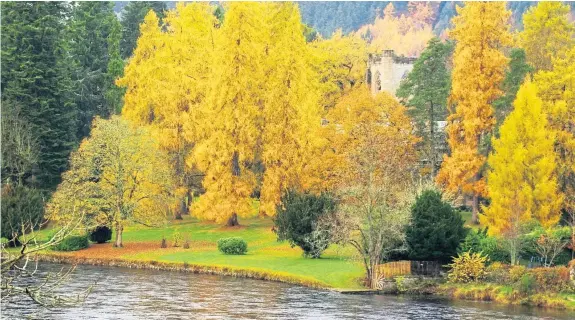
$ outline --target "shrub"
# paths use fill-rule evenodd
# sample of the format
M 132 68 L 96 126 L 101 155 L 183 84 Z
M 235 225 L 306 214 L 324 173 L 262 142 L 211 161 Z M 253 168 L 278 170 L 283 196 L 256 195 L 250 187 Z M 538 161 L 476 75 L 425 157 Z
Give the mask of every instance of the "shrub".
M 519 292 L 519 293 L 523 295 L 527 295 L 532 294 L 534 290 L 536 285 L 536 281 L 532 274 L 523 274 L 515 286 L 515 287 Z
M 509 273 L 510 281 L 514 283 L 518 282 L 522 277 L 526 274 L 527 270 L 525 266 L 517 265 L 510 267 Z
M 60 251 L 75 251 L 87 248 L 89 247 L 88 235 L 72 235 L 64 239 L 53 247 L 53 250 Z
M 179 231 L 175 231 L 173 234 L 173 247 L 179 247 L 182 240 L 183 239 L 181 233 Z
M 565 267 L 555 267 L 551 268 L 547 267 L 548 268 L 535 268 L 530 270 L 530 274 L 532 274 L 534 278 L 537 285 L 537 289 L 543 291 L 549 291 L 558 292 L 569 287 L 569 269 Z
M 412 260 L 436 260 L 444 262 L 449 262 L 453 257 L 457 255 L 457 249 L 461 242 L 465 239 L 467 232 L 460 214 L 448 203 L 442 200 L 442 196 L 440 192 L 436 190 L 425 190 L 417 197 L 415 202 L 411 209 L 412 215 L 412 224 L 406 229 L 406 239 L 409 249 L 408 257 Z
M 482 253 L 489 257 L 489 262 L 495 262 L 510 263 L 510 256 L 508 251 L 503 246 L 501 241 L 494 237 L 487 235 L 487 228 L 484 229 L 472 230 L 468 232 L 466 237 L 463 242 L 462 242 L 458 251 L 460 253 L 468 252 L 475 253 Z
M 297 246 L 301 248 L 304 252 L 304 256 L 314 258 L 319 258 L 322 252 L 329 246 L 332 236 L 331 231 L 318 227 L 321 217 L 334 212 L 335 208 L 335 203 L 332 197 L 326 194 L 316 195 L 308 193 L 301 193 L 291 190 L 289 190 L 282 195 L 281 202 L 276 209 L 276 215 L 274 219 L 275 229 L 279 241 L 287 240 L 292 247 Z
M 510 277 L 509 266 L 504 264 L 500 262 L 495 262 L 486 267 L 486 280 L 490 282 L 501 284 L 506 284 L 510 282 Z
M 484 278 L 486 274 L 486 269 L 485 264 L 488 258 L 479 253 L 474 253 L 466 252 L 453 259 L 453 263 L 448 265 L 451 269 L 448 274 L 448 280 L 451 282 L 460 282 L 465 283 L 472 282 L 480 280 Z
M 232 255 L 241 255 L 247 253 L 247 242 L 239 237 L 232 237 L 230 238 L 225 238 L 219 239 L 217 243 L 219 251 L 225 254 Z
M 30 226 L 36 229 L 41 225 L 44 215 L 44 198 L 42 192 L 36 189 L 8 184 L 2 186 L 1 195 L 1 215 L 0 236 L 10 240 L 14 239 L 17 241 L 9 241 L 8 246 L 18 246 L 20 244 L 16 238 L 22 235 L 22 224 L 26 225 L 28 230 Z
M 100 244 L 108 241 L 111 240 L 112 236 L 112 231 L 109 227 L 105 226 L 97 226 L 90 234 L 90 241 L 95 242 Z

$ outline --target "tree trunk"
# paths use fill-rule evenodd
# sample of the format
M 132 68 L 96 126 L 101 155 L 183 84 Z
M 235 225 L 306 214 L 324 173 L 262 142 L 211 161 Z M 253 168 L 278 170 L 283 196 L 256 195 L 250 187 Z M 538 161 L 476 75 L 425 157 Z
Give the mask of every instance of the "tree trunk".
M 176 220 L 181 220 L 183 219 L 182 215 L 185 214 L 186 208 L 186 201 L 185 197 L 182 197 L 179 202 L 178 208 L 176 208 L 174 217 L 175 217 Z
M 435 123 L 434 116 L 434 107 L 433 102 L 430 102 L 430 151 L 431 169 L 432 177 L 435 177 L 437 173 L 436 170 L 436 163 L 435 144 L 435 136 L 434 127 Z
M 115 240 L 114 247 L 123 247 L 122 238 L 123 226 L 118 222 L 116 222 L 116 235 Z
M 228 220 L 226 226 L 231 227 L 235 226 L 239 226 L 238 218 L 236 213 L 233 213 L 229 219 Z
M 479 208 L 479 195 L 476 193 L 473 194 L 472 205 L 472 223 L 475 224 L 479 224 L 478 216 Z

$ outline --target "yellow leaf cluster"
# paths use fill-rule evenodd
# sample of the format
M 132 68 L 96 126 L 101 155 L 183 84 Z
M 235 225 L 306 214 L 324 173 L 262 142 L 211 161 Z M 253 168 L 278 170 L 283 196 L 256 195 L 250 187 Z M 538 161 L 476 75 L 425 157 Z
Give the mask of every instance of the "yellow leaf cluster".
M 431 21 L 433 10 L 430 3 L 422 3 L 410 4 L 410 12 L 406 15 L 397 16 L 392 3 L 388 4 L 384 11 L 382 16 L 376 18 L 373 24 L 364 26 L 357 31 L 357 35 L 368 39 L 370 43 L 369 51 L 378 53 L 384 50 L 394 50 L 396 54 L 413 57 L 418 56 L 425 48 L 429 40 L 434 37 Z
M 543 70 L 548 71 L 552 69 L 552 60 L 555 58 L 564 58 L 567 51 L 575 46 L 575 25 L 569 21 L 568 16 L 570 10 L 569 5 L 558 2 L 543 1 L 532 7 L 523 15 L 524 30 L 520 34 L 520 44 L 525 49 L 528 61 L 537 70 Z

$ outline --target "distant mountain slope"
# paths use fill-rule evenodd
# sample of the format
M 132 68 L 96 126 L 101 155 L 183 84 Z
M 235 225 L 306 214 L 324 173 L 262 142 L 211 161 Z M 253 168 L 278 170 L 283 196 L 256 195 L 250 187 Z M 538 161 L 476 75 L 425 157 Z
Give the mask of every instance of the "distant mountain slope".
M 376 18 L 391 1 L 356 1 L 352 2 L 348 1 L 311 1 L 309 2 L 298 2 L 300 7 L 303 22 L 311 26 L 319 32 L 326 38 L 331 36 L 335 30 L 341 28 L 345 34 L 356 30 L 365 25 L 373 23 Z M 437 3 L 436 8 L 435 20 L 433 24 L 435 33 L 439 34 L 448 27 L 451 19 L 456 13 L 455 8 L 457 4 L 462 5 L 464 2 L 452 2 L 445 1 Z M 512 21 L 515 27 L 520 29 L 521 27 L 523 13 L 531 6 L 536 4 L 536 1 L 514 1 L 507 4 L 508 8 L 512 11 Z M 398 2 L 393 2 L 395 9 L 398 14 L 403 14 L 408 12 L 408 1 L 400 1 Z M 122 9 L 127 5 L 128 1 L 115 1 L 115 13 L 120 14 Z M 175 6 L 176 1 L 166 1 L 168 8 L 171 8 Z M 575 2 L 566 2 L 571 6 L 572 16 L 575 11 Z
M 358 30 L 361 26 L 373 23 L 376 17 L 391 1 L 376 2 L 374 1 L 356 2 L 341 2 L 315 1 L 313 2 L 299 2 L 300 9 L 303 21 L 314 28 L 325 37 L 329 37 L 332 33 L 340 27 L 344 33 Z M 436 16 L 433 24 L 435 33 L 439 34 L 448 27 L 451 19 L 456 13 L 455 5 L 462 5 L 463 2 L 444 2 L 437 3 Z M 516 2 L 508 2 L 507 6 L 512 12 L 512 22 L 516 28 L 522 29 L 522 15 L 529 7 L 538 3 L 534 1 L 518 1 Z M 402 1 L 400 2 L 393 2 L 397 14 L 407 13 L 408 7 L 408 1 Z M 568 2 L 571 8 L 572 16 L 575 11 L 575 2 Z

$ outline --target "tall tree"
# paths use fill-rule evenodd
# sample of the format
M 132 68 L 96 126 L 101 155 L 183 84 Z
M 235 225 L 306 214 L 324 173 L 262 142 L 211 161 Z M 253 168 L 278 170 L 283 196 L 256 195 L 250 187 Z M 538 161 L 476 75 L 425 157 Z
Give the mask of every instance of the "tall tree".
M 120 44 L 121 56 L 125 59 L 130 57 L 136 47 L 138 38 L 140 37 L 140 25 L 150 10 L 153 10 L 158 18 L 158 26 L 160 23 L 164 16 L 164 11 L 167 9 L 165 1 L 130 1 L 124 8 L 121 15 L 122 33 L 121 31 L 122 37 Z
M 303 35 L 303 27 L 297 6 L 292 3 L 282 3 L 271 6 L 269 35 L 264 60 L 266 79 L 262 115 L 261 147 L 264 170 L 260 201 L 260 214 L 273 215 L 282 193 L 291 188 L 300 189 L 305 179 L 303 168 L 312 152 L 314 145 L 312 141 L 321 123 L 321 116 L 319 83 L 311 65 L 310 54 Z
M 333 169 L 336 189 L 341 202 L 339 209 L 340 221 L 350 224 L 353 231 L 348 241 L 358 252 L 366 270 L 369 287 L 375 287 L 377 278 L 375 267 L 387 258 L 392 251 L 402 247 L 405 241 L 405 229 L 409 223 L 411 201 L 410 182 L 411 173 L 416 162 L 415 145 L 418 139 L 411 134 L 413 127 L 404 107 L 399 104 L 394 98 L 385 92 L 373 97 L 366 86 L 358 86 L 339 100 L 335 108 L 330 112 L 329 116 L 333 147 L 339 166 Z
M 402 103 L 408 107 L 408 112 L 413 118 L 417 125 L 418 135 L 422 138 L 424 154 L 430 163 L 430 173 L 435 177 L 438 167 L 438 163 L 442 155 L 437 150 L 437 121 L 444 121 L 447 115 L 447 99 L 450 91 L 451 83 L 450 71 L 448 69 L 448 59 L 450 58 L 453 48 L 452 43 L 443 43 L 437 38 L 432 38 L 429 42 L 427 47 L 416 61 L 412 70 L 401 84 L 396 94 Z
M 253 213 L 250 196 L 255 185 L 255 178 L 250 169 L 254 161 L 259 134 L 258 119 L 263 103 L 265 76 L 262 64 L 265 47 L 263 41 L 266 37 L 265 11 L 271 4 L 233 2 L 227 4 L 225 21 L 216 39 L 216 48 L 213 55 L 213 78 L 209 95 L 200 116 L 202 117 L 197 130 L 201 133 L 194 149 L 192 161 L 205 173 L 203 184 L 206 191 L 194 205 L 194 215 L 204 219 L 225 222 L 230 226 L 238 225 L 238 216 L 247 216 Z
M 521 86 L 514 104 L 514 109 L 501 126 L 500 131 L 500 138 L 493 140 L 494 152 L 489 156 L 488 190 L 491 201 L 480 221 L 489 227 L 489 232 L 493 234 L 502 235 L 507 241 L 512 264 L 516 264 L 520 251 L 520 240 L 522 224 L 532 219 L 538 220 L 543 226 L 548 227 L 555 225 L 560 220 L 560 209 L 563 197 L 558 187 L 556 172 L 556 157 L 554 151 L 555 134 L 550 128 L 542 106 L 542 101 L 537 95 L 537 86 L 528 80 Z
M 78 140 L 89 134 L 92 118 L 97 115 L 103 117 L 108 117 L 118 107 L 109 105 L 106 95 L 110 93 L 108 91 L 113 85 L 113 75 L 108 75 L 108 70 L 112 57 L 119 57 L 119 47 L 113 44 L 119 40 L 112 37 L 118 37 L 117 28 L 118 21 L 114 12 L 114 4 L 110 2 L 78 2 L 73 5 L 71 21 L 69 31 L 69 52 L 75 64 L 73 76 L 75 84 L 76 105 L 78 106 Z
M 502 84 L 502 88 L 505 94 L 502 96 L 493 103 L 497 124 L 500 125 L 506 117 L 512 110 L 513 106 L 513 102 L 516 98 L 517 92 L 523 81 L 529 73 L 533 72 L 533 68 L 526 61 L 525 51 L 519 48 L 515 48 L 511 50 L 508 69 L 506 72 L 505 79 Z
M 502 93 L 500 87 L 508 61 L 501 49 L 511 42 L 508 20 L 510 15 L 503 2 L 469 2 L 463 7 L 457 7 L 458 15 L 453 20 L 454 28 L 451 35 L 456 42 L 453 62 L 451 102 L 455 104 L 455 110 L 450 110 L 447 128 L 448 138 L 451 154 L 445 157 L 436 180 L 447 189 L 453 192 L 460 192 L 472 198 L 472 221 L 478 224 L 479 200 L 480 196 L 485 195 L 485 180 L 483 176 L 484 166 L 488 151 L 486 138 L 493 130 L 495 123 L 492 104 Z
M 532 7 L 523 15 L 524 30 L 520 34 L 520 41 L 521 45 L 526 51 L 528 62 L 534 66 L 536 70 L 544 70 L 548 71 L 552 69 L 552 59 L 555 57 L 564 57 L 565 52 L 575 45 L 575 25 L 569 21 L 568 16 L 570 10 L 569 5 L 558 2 L 551 2 L 543 1 Z
M 547 114 L 551 130 L 555 131 L 556 136 L 555 147 L 558 162 L 557 171 L 560 187 L 565 196 L 565 200 L 562 207 L 567 213 L 569 217 L 569 222 L 572 226 L 572 243 L 575 243 L 575 124 L 575 47 L 574 47 L 566 53 L 564 57 L 558 57 L 553 60 L 553 67 L 551 71 L 541 71 L 535 74 L 535 81 L 540 89 L 539 94 L 543 101 L 544 107 Z
M 186 167 L 186 161 L 195 138 L 196 123 L 194 119 L 199 107 L 204 101 L 209 82 L 210 68 L 208 61 L 213 49 L 212 41 L 215 19 L 212 13 L 212 8 L 206 3 L 196 3 L 186 4 L 180 3 L 174 9 L 166 12 L 164 32 L 159 28 L 155 13 L 151 11 L 146 17 L 142 25 L 141 36 L 133 55 L 125 70 L 125 76 L 119 80 L 118 84 L 127 88 L 123 116 L 139 124 L 150 125 L 159 139 L 162 146 L 170 155 L 170 163 L 178 178 L 177 182 L 180 205 L 175 214 L 176 218 L 181 219 L 181 215 L 188 212 L 190 168 Z
M 2 71 L 1 83 L 2 91 L 2 109 L 18 107 L 22 118 L 30 127 L 31 132 L 39 147 L 38 160 L 38 176 L 33 178 L 34 184 L 42 188 L 51 188 L 58 184 L 61 174 L 67 167 L 69 154 L 76 143 L 75 132 L 76 119 L 75 105 L 71 96 L 70 63 L 67 59 L 64 44 L 65 17 L 69 14 L 68 4 L 63 2 L 3 2 L 1 6 L 2 12 L 2 45 L 1 49 Z
M 128 223 L 137 223 L 145 225 L 157 225 L 165 219 L 167 213 L 174 202 L 170 194 L 174 184 L 172 173 L 165 163 L 166 154 L 160 150 L 158 143 L 145 128 L 137 127 L 116 115 L 107 120 L 96 118 L 90 135 L 71 156 L 71 169 L 64 174 L 63 180 L 54 194 L 47 208 L 50 220 L 64 224 L 81 217 L 85 226 L 112 224 L 115 229 L 115 247 L 123 247 L 122 237 L 124 225 Z

